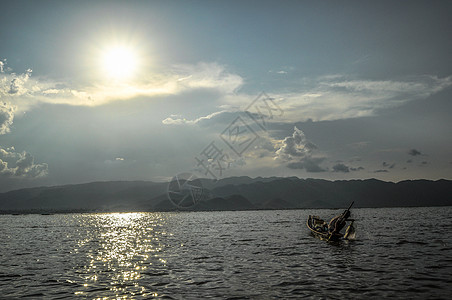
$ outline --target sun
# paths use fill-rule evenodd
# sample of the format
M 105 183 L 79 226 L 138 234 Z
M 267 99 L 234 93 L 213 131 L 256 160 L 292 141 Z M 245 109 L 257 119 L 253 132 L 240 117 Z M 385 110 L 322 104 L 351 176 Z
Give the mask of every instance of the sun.
M 123 80 L 132 77 L 136 73 L 138 65 L 138 58 L 136 53 L 131 48 L 124 46 L 115 46 L 105 50 L 102 56 L 102 67 L 108 78 L 117 79 L 121 79 Z

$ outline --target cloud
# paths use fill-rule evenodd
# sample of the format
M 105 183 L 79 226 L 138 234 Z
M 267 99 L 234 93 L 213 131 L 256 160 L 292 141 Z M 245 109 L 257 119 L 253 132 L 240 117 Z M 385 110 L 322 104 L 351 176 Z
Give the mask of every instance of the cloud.
M 319 165 L 326 159 L 322 157 L 305 157 L 300 160 L 300 161 L 288 163 L 286 166 L 291 169 L 304 169 L 308 172 L 325 172 L 326 170 Z
M 374 173 L 386 173 L 389 171 L 384 169 L 378 169 L 380 170 L 375 170 Z
M 220 129 L 221 131 L 229 125 L 238 118 L 242 120 L 244 124 L 249 125 L 253 130 L 258 131 L 262 131 L 261 129 L 255 120 L 262 120 L 258 118 L 267 118 L 264 116 L 254 113 L 235 110 L 234 111 L 224 110 L 220 111 L 214 112 L 204 116 L 199 117 L 195 119 L 187 119 L 180 115 L 171 115 L 162 121 L 163 124 L 168 125 L 198 125 L 204 127 L 211 127 L 216 125 L 220 126 L 224 126 L 224 128 Z M 254 120 L 250 117 L 251 115 L 254 119 Z
M 280 158 L 286 160 L 290 160 L 294 158 L 311 156 L 312 152 L 318 147 L 316 145 L 306 139 L 304 132 L 294 126 L 294 131 L 292 136 L 287 137 L 283 140 L 282 145 L 276 152 L 276 155 Z
M 396 164 L 394 163 L 390 164 L 386 162 L 384 162 L 383 161 L 382 166 L 387 168 L 392 169 L 394 168 Z
M 21 152 L 16 152 L 14 147 L 4 148 L 0 147 L 0 174 L 7 177 L 14 178 L 28 178 L 30 179 L 44 177 L 48 175 L 48 165 L 45 163 L 41 163 L 39 164 L 34 162 L 34 157 L 29 153 L 25 151 Z M 1 134 L 5 134 L 2 131 Z
M 332 167 L 334 173 L 335 172 L 339 172 L 348 173 L 351 171 L 359 171 L 364 169 L 364 168 L 360 166 L 361 167 L 350 167 L 342 163 L 338 163 Z
M 129 163 L 131 162 L 135 163 L 137 161 L 133 160 L 131 161 L 126 159 L 122 157 L 116 157 L 112 159 L 108 159 L 104 161 L 104 164 L 108 166 L 119 166 L 127 162 Z
M 344 76 L 337 75 L 333 76 L 325 76 L 314 79 L 305 79 L 305 91 L 295 91 L 291 93 L 275 93 L 273 98 L 280 99 L 278 103 L 284 111 L 284 122 L 291 122 L 306 121 L 310 119 L 314 121 L 329 121 L 378 115 L 381 110 L 397 107 L 418 99 L 424 99 L 433 94 L 452 86 L 452 76 L 441 78 L 433 76 L 422 76 L 406 78 L 402 80 L 385 81 L 369 80 L 349 80 Z
M 421 155 L 423 154 L 419 151 L 415 149 L 412 149 L 408 151 L 408 154 L 412 156 L 416 156 Z
M 374 97 L 371 98 L 378 100 L 390 100 L 394 104 L 398 102 L 405 102 L 420 97 L 427 97 L 434 93 L 438 92 L 452 85 L 452 76 L 441 78 L 434 76 L 420 76 L 416 77 L 406 78 L 405 80 L 393 81 L 389 80 L 383 81 L 359 80 L 342 80 L 334 82 L 324 82 L 323 85 L 352 94 L 367 94 Z
M 187 89 L 210 88 L 217 89 L 226 93 L 231 93 L 237 90 L 244 82 L 242 77 L 236 74 L 227 72 L 225 66 L 214 63 L 206 63 L 202 62 L 195 65 L 178 65 L 173 67 L 173 71 L 177 77 L 176 81 L 178 84 L 180 89 Z
M 214 63 L 200 63 L 193 65 L 176 65 L 155 74 L 147 74 L 133 82 L 117 83 L 119 82 L 109 83 L 104 81 L 92 82 L 82 85 L 75 85 L 46 78 L 33 78 L 31 68 L 20 74 L 10 72 L 5 63 L 1 60 L 0 85 L 0 98 L 7 99 L 15 104 L 20 111 L 26 110 L 38 103 L 48 103 L 87 106 L 95 106 L 118 100 L 126 100 L 144 96 L 151 97 L 180 94 L 199 89 L 215 90 L 221 95 L 234 94 L 243 84 L 243 77 L 227 71 L 225 66 Z
M 294 126 L 294 131 L 292 135 L 287 137 L 282 141 L 279 149 L 275 152 L 276 156 L 275 158 L 284 162 L 289 162 L 286 166 L 291 169 L 304 169 L 308 172 L 322 172 L 326 170 L 319 165 L 325 160 L 325 157 L 315 156 L 315 150 L 317 150 L 317 146 L 305 138 L 305 134 L 301 130 Z
M 12 74 L 12 78 L 9 83 L 9 88 L 7 89 L 7 93 L 13 95 L 22 95 L 28 92 L 26 85 L 31 75 L 32 71 L 31 69 L 28 69 L 25 73 L 17 75 L 16 74 Z
M 245 82 L 241 75 L 228 71 L 226 66 L 216 63 L 201 62 L 196 64 L 176 65 L 144 75 L 132 83 L 109 83 L 100 81 L 79 85 L 31 76 L 33 71 L 28 70 L 21 74 L 13 73 L 6 66 L 5 61 L 1 61 L 0 84 L 0 98 L 9 99 L 19 111 L 27 110 L 38 102 L 87 106 L 101 105 L 112 101 L 132 99 L 138 97 L 156 97 L 164 95 L 174 95 L 202 89 L 215 91 L 218 95 L 218 107 L 234 107 L 238 110 L 242 110 L 256 97 L 239 91 Z M 376 115 L 380 110 L 395 107 L 417 99 L 425 98 L 452 85 L 452 76 L 443 78 L 432 76 L 421 76 L 395 80 L 380 81 L 376 80 L 350 79 L 343 75 L 333 75 L 314 78 L 303 78 L 303 91 L 298 86 L 285 88 L 287 90 L 293 88 L 293 92 L 283 92 L 273 91 L 272 97 L 284 112 L 284 117 L 278 117 L 278 121 L 293 123 L 310 119 L 317 121 L 345 119 Z M 191 124 L 197 121 L 170 117 L 164 120 L 164 124 Z
M 360 166 L 361 167 L 354 168 L 356 167 L 350 167 L 350 170 L 353 171 L 357 171 L 364 170 L 364 168 Z
M 6 133 L 10 132 L 10 128 L 13 122 L 14 116 L 14 111 L 13 107 L 12 107 L 5 102 L 6 103 L 0 103 L 0 135 L 6 134 Z
M 190 125 L 197 124 L 203 121 L 210 120 L 215 117 L 225 113 L 225 111 L 220 111 L 212 113 L 206 116 L 200 117 L 196 119 L 192 120 L 188 120 L 177 115 L 173 115 L 163 120 L 162 123 L 166 125 L 183 125 L 187 124 Z
M 14 115 L 16 107 L 11 104 L 11 97 L 21 97 L 27 94 L 28 92 L 27 84 L 31 75 L 31 70 L 27 70 L 24 74 L 5 73 L 5 71 L 9 70 L 5 65 L 4 61 L 0 61 L 0 98 L 5 101 L 0 102 L 0 136 L 10 132 L 10 129 L 13 123 Z M 16 152 L 14 147 L 4 148 L 0 147 L 0 174 L 12 178 L 37 178 L 46 176 L 48 173 L 48 166 L 46 163 L 36 164 L 32 155 L 25 151 L 21 152 Z
M 31 154 L 25 151 L 20 153 L 15 151 L 14 147 L 10 147 L 5 149 L 0 147 L 0 174 L 7 177 L 14 178 L 27 178 L 32 179 L 37 178 L 44 177 L 48 175 L 48 165 L 45 163 L 35 163 L 34 158 Z
M 178 65 L 170 67 L 166 70 L 161 70 L 160 74 L 149 74 L 145 76 L 133 83 L 115 85 L 99 84 L 86 87 L 81 90 L 59 90 L 57 94 L 54 93 L 55 88 L 52 88 L 53 98 L 60 98 L 58 95 L 63 91 L 66 101 L 71 98 L 76 100 L 72 105 L 86 105 L 90 106 L 101 105 L 112 101 L 121 100 L 127 100 L 139 97 L 154 97 L 170 95 L 177 95 L 198 90 L 212 90 L 217 92 L 221 96 L 233 94 L 243 85 L 243 78 L 239 75 L 228 72 L 225 66 L 214 63 L 199 63 L 194 65 Z M 48 93 L 46 97 L 51 97 Z
M 268 96 L 272 99 L 272 105 L 276 105 L 278 111 L 272 112 L 278 116 L 268 116 L 264 123 L 273 122 L 295 123 L 301 121 L 327 121 L 372 116 L 376 115 L 382 110 L 400 106 L 410 101 L 425 98 L 452 85 L 452 77 L 440 78 L 432 76 L 418 76 L 396 81 L 354 80 L 349 80 L 343 75 L 317 77 L 313 79 L 306 79 L 304 91 L 285 92 L 281 93 L 275 91 Z M 232 112 L 245 110 L 256 96 L 238 92 L 238 88 L 242 86 L 243 80 L 236 75 L 230 74 L 220 75 L 225 71 L 218 66 L 211 66 L 211 71 L 202 71 L 206 66 L 202 67 L 198 65 L 199 76 L 186 76 L 179 79 L 184 88 L 193 88 L 204 82 L 203 87 L 208 88 L 216 87 L 222 93 L 218 100 L 218 107 L 221 107 L 223 112 L 227 111 Z M 197 123 L 205 119 L 188 120 L 182 117 L 177 118 L 169 117 L 164 120 L 164 124 L 176 124 L 181 125 Z M 350 147 L 367 147 L 369 142 L 362 142 Z M 212 80 L 208 80 L 209 84 L 205 83 L 206 74 L 210 74 Z M 259 107 L 261 111 L 266 111 L 267 107 L 261 103 Z M 220 115 L 209 115 L 204 118 L 211 119 Z M 229 87 L 222 90 L 221 85 Z M 187 75 L 188 71 L 180 71 Z M 190 83 L 194 79 L 197 83 Z
M 340 163 L 339 163 L 333 166 L 333 172 L 341 172 L 346 173 L 350 172 L 350 171 L 349 167 L 344 164 Z
M 47 176 L 48 172 L 48 166 L 46 163 L 36 164 L 32 155 L 24 151 L 20 153 L 15 151 L 14 147 L 7 148 L 5 149 L 0 147 L 0 174 L 10 177 L 15 178 L 37 178 Z

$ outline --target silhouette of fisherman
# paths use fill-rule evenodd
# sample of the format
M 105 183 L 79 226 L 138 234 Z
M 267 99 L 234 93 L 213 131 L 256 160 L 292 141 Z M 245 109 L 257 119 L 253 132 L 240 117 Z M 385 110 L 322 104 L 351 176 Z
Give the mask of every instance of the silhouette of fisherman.
M 343 213 L 339 215 L 334 217 L 329 223 L 328 228 L 331 234 L 335 234 L 339 233 L 346 224 L 347 219 L 350 217 L 350 211 L 348 210 Z

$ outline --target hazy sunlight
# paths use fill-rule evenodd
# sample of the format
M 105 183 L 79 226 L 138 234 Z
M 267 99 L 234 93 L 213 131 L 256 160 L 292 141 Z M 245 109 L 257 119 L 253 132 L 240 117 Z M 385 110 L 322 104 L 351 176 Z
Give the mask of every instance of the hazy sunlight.
M 106 73 L 107 77 L 115 79 L 125 79 L 129 78 L 134 75 L 137 69 L 138 65 L 138 59 L 136 53 L 131 49 L 127 47 L 123 46 L 116 46 L 106 50 L 102 56 L 102 64 L 103 68 Z

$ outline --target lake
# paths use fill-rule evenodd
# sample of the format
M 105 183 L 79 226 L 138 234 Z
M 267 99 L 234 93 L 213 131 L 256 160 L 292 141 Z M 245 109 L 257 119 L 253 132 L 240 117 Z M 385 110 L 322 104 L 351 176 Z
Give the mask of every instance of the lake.
M 325 298 L 333 299 L 356 298 L 380 299 L 384 297 L 411 299 L 441 298 L 449 300 L 452 290 L 452 207 L 432 207 L 428 208 L 402 208 L 352 209 L 352 216 L 356 221 L 356 241 L 330 242 L 321 241 L 311 236 L 305 224 L 308 214 L 314 214 L 326 218 L 339 214 L 343 210 L 292 210 L 270 211 L 88 214 L 22 215 L 0 215 L 0 298 L 64 299 L 68 298 L 103 298 L 145 299 L 149 298 L 180 299 L 220 298 L 225 299 Z

